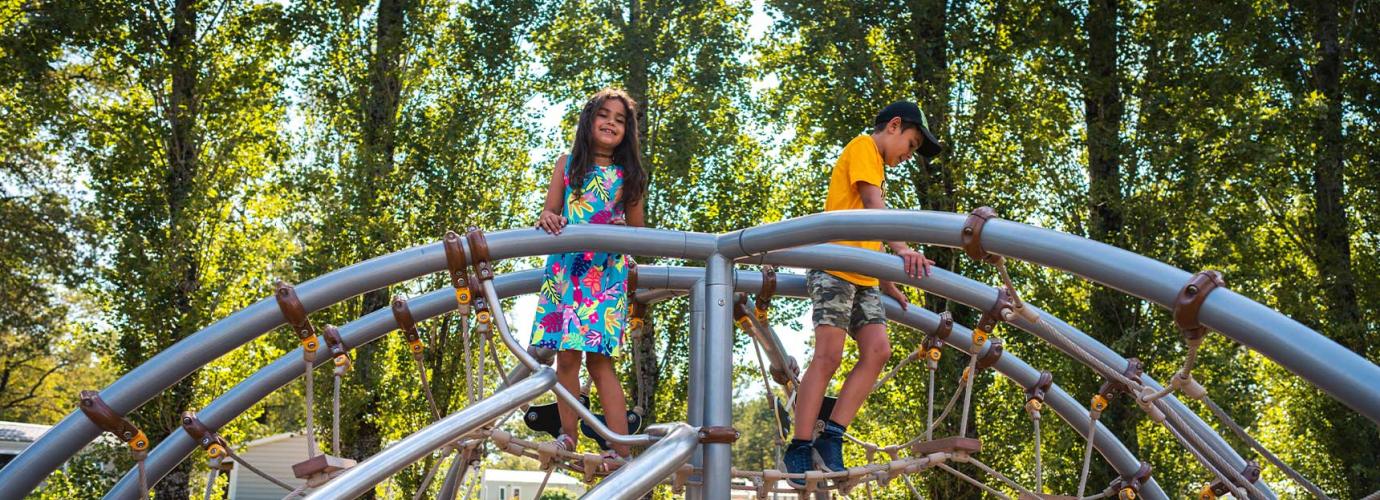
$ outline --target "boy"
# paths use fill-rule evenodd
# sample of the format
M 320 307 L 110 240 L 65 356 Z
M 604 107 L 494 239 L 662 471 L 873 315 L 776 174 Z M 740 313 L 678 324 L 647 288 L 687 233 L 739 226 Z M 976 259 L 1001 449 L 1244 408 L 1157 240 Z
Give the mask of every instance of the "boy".
M 812 448 L 830 471 L 844 471 L 842 452 L 843 434 L 865 399 L 891 354 L 885 327 L 886 320 L 880 294 L 885 293 L 906 308 L 907 300 L 894 283 L 862 275 L 837 271 L 810 270 L 807 275 L 807 289 L 812 300 L 815 341 L 813 357 L 802 379 L 796 399 L 794 437 L 783 456 L 788 473 L 801 473 L 814 468 Z M 930 158 L 941 152 L 941 147 L 927 126 L 927 120 L 914 102 L 899 101 L 886 106 L 876 117 L 872 134 L 858 136 L 845 147 L 832 172 L 824 211 L 870 208 L 886 209 L 883 193 L 884 167 L 893 167 L 911 158 L 915 151 Z M 814 428 L 827 387 L 841 361 L 845 337 L 851 335 L 858 344 L 859 360 L 848 375 L 822 433 L 814 439 Z M 932 262 L 903 242 L 887 242 L 893 252 L 903 259 L 905 273 L 916 279 L 927 276 Z M 883 250 L 881 241 L 839 241 L 835 243 L 879 251 Z M 799 488 L 805 483 L 792 480 Z

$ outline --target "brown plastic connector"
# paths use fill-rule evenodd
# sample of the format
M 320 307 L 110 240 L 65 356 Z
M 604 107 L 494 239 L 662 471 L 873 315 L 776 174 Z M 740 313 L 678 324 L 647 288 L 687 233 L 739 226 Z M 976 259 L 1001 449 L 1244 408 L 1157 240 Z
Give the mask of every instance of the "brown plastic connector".
M 393 300 L 391 309 L 399 328 L 404 334 L 407 341 L 411 347 L 412 353 L 419 353 L 423 347 L 415 322 L 406 299 L 401 295 L 396 295 Z
M 337 327 L 333 325 L 327 325 L 324 329 L 322 335 L 328 348 L 332 356 L 347 356 L 349 348 L 345 345 Z
M 1246 463 L 1241 473 L 1242 477 L 1249 483 L 1254 483 L 1259 479 L 1261 472 L 1261 468 L 1255 461 L 1251 460 Z M 1205 495 L 1209 490 L 1213 496 L 1208 498 L 1215 498 L 1225 495 L 1230 492 L 1230 488 L 1225 484 L 1219 480 L 1213 480 L 1210 484 L 1204 491 Z
M 967 255 L 975 260 L 994 264 L 1001 260 L 1000 256 L 991 254 L 984 249 L 981 242 L 982 231 L 986 222 L 997 215 L 994 209 L 984 206 L 976 209 L 969 214 L 962 227 L 961 240 L 961 246 Z
M 777 284 L 777 271 L 774 266 L 766 265 L 761 267 L 762 279 L 762 284 L 756 299 L 756 307 L 759 317 L 763 316 L 770 308 L 776 292 Z
M 1098 393 L 1109 401 L 1113 399 L 1120 393 L 1130 393 L 1130 388 L 1121 383 L 1109 379 L 1100 386 Z M 1127 358 L 1127 368 L 1121 373 L 1127 378 L 1133 380 L 1138 380 L 1143 372 L 1143 364 L 1138 358 Z
M 446 256 L 448 272 L 452 287 L 456 290 L 458 303 L 468 304 L 472 296 L 468 286 L 469 279 L 466 268 L 468 260 L 464 246 L 458 234 L 453 231 L 448 231 L 443 238 L 443 246 Z
M 1219 287 L 1226 287 L 1222 274 L 1218 271 L 1208 270 L 1194 274 L 1181 290 L 1175 300 L 1173 307 L 1173 314 L 1175 323 L 1181 331 L 1186 340 L 1195 341 L 1202 338 L 1207 333 L 1207 328 L 1200 323 L 1198 318 L 1201 307 L 1210 292 Z
M 228 443 L 200 421 L 192 411 L 184 411 L 181 420 L 184 431 L 195 440 L 198 445 L 207 451 L 211 458 L 221 458 L 227 455 Z
M 1152 474 L 1153 469 L 1147 462 L 1141 462 L 1139 468 L 1132 474 L 1122 476 L 1113 481 L 1112 485 L 1114 490 L 1116 490 L 1120 500 L 1133 500 L 1137 498 L 1141 487 L 1149 481 Z
M 638 269 L 636 263 L 633 261 L 629 260 L 627 266 L 628 275 L 626 280 L 625 289 L 630 301 L 633 296 L 634 297 L 638 288 Z
M 1043 403 L 1046 395 L 1052 386 L 1053 377 L 1051 372 L 1042 370 L 1039 374 L 1035 383 L 1025 389 L 1025 393 L 1028 401 L 1038 401 Z
M 317 331 L 310 321 L 304 307 L 298 297 L 293 286 L 284 281 L 278 281 L 276 285 L 275 298 L 285 319 L 302 342 L 304 347 L 308 351 L 315 351 L 316 347 L 315 338 Z
M 740 432 L 731 426 L 705 426 L 700 429 L 699 434 L 701 444 L 725 443 L 730 444 L 735 442 L 740 436 Z
M 979 370 L 984 370 L 994 365 L 1000 358 L 1004 352 L 1003 341 L 999 338 L 991 338 L 991 347 L 976 361 L 976 368 Z
M 470 226 L 467 236 L 475 273 L 480 280 L 493 280 L 494 274 L 490 262 L 489 248 L 483 231 L 476 227 Z
M 991 307 L 982 315 L 977 324 L 975 330 L 979 330 L 987 333 L 991 333 L 997 324 L 1004 321 L 1013 314 L 1014 306 L 1010 292 L 1003 287 L 997 289 L 997 295 L 995 300 Z
M 109 432 L 128 444 L 134 452 L 141 452 L 148 449 L 149 442 L 144 433 L 127 419 L 117 413 L 103 401 L 97 391 L 84 390 L 79 393 L 79 407 L 83 414 L 103 431 Z
M 474 302 L 475 306 L 477 326 L 482 329 L 487 329 L 492 320 L 492 313 L 483 293 L 482 285 L 479 280 L 478 276 L 473 274 L 469 276 L 469 287 L 475 298 Z

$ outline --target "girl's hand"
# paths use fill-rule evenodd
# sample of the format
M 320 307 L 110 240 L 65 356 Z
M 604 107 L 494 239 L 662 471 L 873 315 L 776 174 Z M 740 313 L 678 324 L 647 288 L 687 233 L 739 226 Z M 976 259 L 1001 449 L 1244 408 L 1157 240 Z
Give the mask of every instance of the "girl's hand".
M 559 235 L 562 228 L 566 226 L 567 222 L 566 218 L 547 210 L 543 210 L 540 215 L 535 228 L 545 230 L 548 234 Z

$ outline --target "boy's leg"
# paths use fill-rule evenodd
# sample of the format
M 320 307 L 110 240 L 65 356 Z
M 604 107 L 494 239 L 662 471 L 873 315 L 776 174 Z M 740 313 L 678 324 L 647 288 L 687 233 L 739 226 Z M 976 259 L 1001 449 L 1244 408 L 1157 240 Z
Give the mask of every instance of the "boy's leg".
M 605 420 L 609 428 L 617 433 L 626 435 L 628 431 L 626 401 L 624 391 L 620 381 L 614 371 L 611 359 L 607 356 L 590 352 L 586 357 L 586 363 L 591 377 L 596 387 L 604 414 Z M 610 443 L 611 447 L 621 456 L 630 457 L 630 450 L 627 446 Z
M 815 343 L 813 356 L 801 380 L 796 399 L 794 439 L 813 440 L 814 427 L 828 386 L 841 362 L 842 353 L 847 331 L 837 327 L 826 325 L 820 325 L 815 328 Z M 837 412 L 837 402 L 833 411 Z
M 860 355 L 858 361 L 848 375 L 835 403 L 830 419 L 843 426 L 848 427 L 870 392 L 891 354 L 891 349 L 884 324 L 867 324 L 858 330 L 855 337 Z
M 578 350 L 562 350 L 557 353 L 556 367 L 558 382 L 571 393 L 578 396 L 580 392 L 580 384 L 579 377 L 583 352 Z M 578 420 L 576 411 L 568 406 L 562 401 L 558 399 L 557 406 L 561 422 L 562 433 L 574 440 L 578 440 Z

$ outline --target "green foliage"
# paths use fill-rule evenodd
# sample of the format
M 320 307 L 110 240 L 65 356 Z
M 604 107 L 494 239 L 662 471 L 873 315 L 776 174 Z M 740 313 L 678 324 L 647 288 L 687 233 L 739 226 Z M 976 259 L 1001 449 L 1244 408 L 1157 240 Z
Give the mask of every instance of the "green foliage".
M 860 1 L 503 0 L 486 2 L 423 0 L 255 2 L 9 0 L 0 8 L 0 266 L 0 419 L 53 422 L 69 411 L 77 390 L 103 386 L 179 340 L 269 295 L 276 279 L 298 282 L 393 251 L 434 242 L 447 230 L 524 228 L 533 219 L 552 160 L 568 147 L 579 105 L 602 86 L 624 87 L 643 105 L 642 142 L 651 177 L 647 222 L 656 227 L 716 233 L 820 211 L 829 168 L 845 142 L 866 129 L 876 109 L 897 98 L 921 101 L 947 150 L 932 161 L 910 161 L 888 171 L 886 198 L 892 207 L 963 212 L 987 204 L 1009 219 L 1096 238 L 1188 270 L 1223 269 L 1233 290 L 1293 317 L 1372 360 L 1380 361 L 1380 214 L 1380 93 L 1380 10 L 1370 3 L 1254 0 L 1207 3 L 1071 3 L 1046 0 Z M 1215 400 L 1271 449 L 1337 497 L 1360 497 L 1380 487 L 1377 428 L 1266 358 L 1214 333 L 1203 347 L 1195 374 Z M 1023 297 L 1128 356 L 1136 356 L 1163 382 L 1186 354 L 1168 313 L 1061 271 L 1014 263 L 1011 271 Z M 411 355 L 398 334 L 357 349 L 342 401 L 346 455 L 365 456 L 431 422 Z M 629 356 L 619 364 L 627 386 L 645 392 L 651 422 L 680 420 L 685 413 L 689 335 L 686 299 L 677 297 L 651 309 L 641 381 Z M 156 442 L 174 428 L 178 412 L 199 407 L 296 346 L 296 338 L 281 329 L 230 352 L 131 414 Z M 986 373 L 978 378 L 973 425 L 988 463 L 1026 484 L 1033 480 L 1031 426 L 1018 385 Z M 1106 417 L 1172 498 L 1191 496 L 1209 478 L 1165 430 L 1121 401 Z M 917 363 L 871 396 L 851 430 L 862 439 L 886 445 L 919 434 L 928 373 Z M 774 423 L 748 341 L 739 338 L 735 367 L 738 468 L 757 469 L 774 465 Z M 450 315 L 423 323 L 428 377 L 445 414 L 467 404 L 463 373 L 464 324 Z M 234 444 L 305 425 L 301 382 L 273 394 L 220 431 Z M 1027 333 L 1001 328 L 1007 351 L 1054 374 L 1056 382 L 1081 402 L 1102 383 L 1089 370 Z M 64 498 L 105 490 L 116 478 L 99 464 L 130 465 L 119 447 L 95 446 L 49 479 L 41 497 Z M 1048 417 L 1041 423 L 1046 489 L 1066 493 L 1075 489 L 1083 445 L 1067 423 Z M 413 296 L 448 284 L 428 275 L 313 313 L 316 325 L 343 324 L 386 304 L 391 294 Z M 993 284 L 993 271 L 946 249 L 926 248 L 941 266 Z M 165 481 L 162 497 L 198 489 L 200 465 L 188 465 Z M 954 388 L 962 357 L 946 351 L 935 392 L 941 405 Z M 919 482 L 931 497 L 977 497 L 960 481 Z M 433 457 L 399 475 L 391 485 L 410 496 Z M 895 327 L 893 363 L 901 361 L 923 335 Z M 915 296 L 932 308 L 953 310 L 965 325 L 977 316 L 937 295 Z M 1272 466 L 1263 478 L 1285 498 L 1303 496 Z M 799 318 L 803 304 L 784 300 L 771 319 L 779 324 Z M 874 495 L 902 499 L 907 487 L 895 481 Z M 1094 460 L 1094 490 L 1115 474 Z M 329 399 L 317 397 L 316 423 L 329 422 Z M 534 266 L 531 260 L 500 263 L 503 272 Z M 315 380 L 319 395 L 331 382 L 324 370 Z M 851 463 L 867 459 L 850 445 Z

